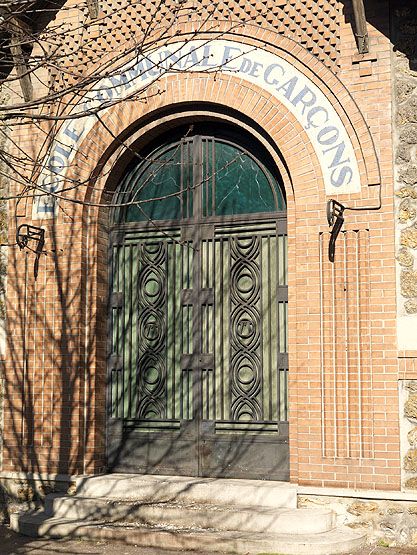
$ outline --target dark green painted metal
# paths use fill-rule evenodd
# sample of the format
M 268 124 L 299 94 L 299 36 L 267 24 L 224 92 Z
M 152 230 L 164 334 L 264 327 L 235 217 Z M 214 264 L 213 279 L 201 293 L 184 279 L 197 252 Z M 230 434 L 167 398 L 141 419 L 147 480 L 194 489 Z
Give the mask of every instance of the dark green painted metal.
M 276 479 L 288 479 L 287 324 L 287 257 L 286 222 L 283 196 L 269 172 L 236 146 L 199 136 L 178 144 L 179 158 L 170 145 L 156 161 L 146 162 L 146 172 L 130 173 L 132 181 L 124 179 L 117 198 L 131 198 L 128 184 L 136 196 L 152 182 L 151 192 L 178 190 L 181 199 L 190 194 L 194 198 L 181 202 L 183 218 L 178 218 L 178 208 L 171 200 L 165 205 L 170 211 L 165 220 L 147 224 L 140 216 L 134 224 L 130 220 L 137 212 L 131 207 L 114 215 L 126 221 L 117 224 L 112 236 L 111 355 L 109 359 L 109 465 L 116 470 L 156 473 Z M 185 161 L 186 171 L 168 170 L 159 161 L 168 159 Z M 170 184 L 157 189 L 154 175 L 169 178 Z M 162 199 L 147 214 L 161 214 Z M 187 181 L 192 173 L 192 185 L 184 189 L 183 175 Z M 177 222 L 167 222 L 173 215 Z M 146 182 L 142 187 L 140 175 Z

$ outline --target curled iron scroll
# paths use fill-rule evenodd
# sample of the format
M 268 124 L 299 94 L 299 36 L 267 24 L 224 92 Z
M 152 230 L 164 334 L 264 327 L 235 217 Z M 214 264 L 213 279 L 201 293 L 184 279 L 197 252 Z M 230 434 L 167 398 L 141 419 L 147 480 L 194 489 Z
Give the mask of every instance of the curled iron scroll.
M 28 247 L 29 241 L 36 241 L 37 243 L 36 248 L 32 250 L 35 252 L 34 275 L 36 281 L 38 275 L 39 263 L 39 259 L 44 247 L 45 241 L 45 230 L 41 228 L 27 224 L 21 224 L 18 228 L 16 234 L 16 242 L 21 250 Z
M 331 228 L 331 234 L 329 244 L 328 253 L 329 261 L 333 263 L 335 258 L 335 249 L 336 241 L 344 222 L 344 217 L 343 215 L 345 208 L 342 204 L 332 199 L 327 202 L 327 217 L 328 223 Z

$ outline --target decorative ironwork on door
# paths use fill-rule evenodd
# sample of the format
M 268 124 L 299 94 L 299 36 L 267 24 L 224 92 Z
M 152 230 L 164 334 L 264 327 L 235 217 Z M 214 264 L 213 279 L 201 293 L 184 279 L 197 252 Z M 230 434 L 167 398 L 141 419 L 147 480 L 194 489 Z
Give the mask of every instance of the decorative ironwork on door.
M 141 160 L 132 163 L 118 189 L 116 199 L 123 207 L 114 212 L 115 225 L 111 238 L 111 322 L 109 370 L 109 463 L 113 469 L 138 472 L 275 479 L 288 479 L 287 362 L 287 250 L 285 203 L 280 187 L 266 166 L 247 151 L 229 141 L 199 135 L 160 147 Z

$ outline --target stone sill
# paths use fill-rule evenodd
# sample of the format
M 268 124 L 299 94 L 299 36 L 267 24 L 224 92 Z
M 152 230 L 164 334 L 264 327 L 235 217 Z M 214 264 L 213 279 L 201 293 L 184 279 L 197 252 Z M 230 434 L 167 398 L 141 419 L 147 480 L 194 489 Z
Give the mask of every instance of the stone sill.
M 363 62 L 376 62 L 378 59 L 377 54 L 371 51 L 370 52 L 362 54 L 357 53 L 352 56 L 352 64 L 355 64 Z
M 356 490 L 341 488 L 324 488 L 309 486 L 297 486 L 297 495 L 312 495 L 332 497 L 358 498 L 363 499 L 395 500 L 398 501 L 417 501 L 417 492 L 409 491 L 360 490 Z

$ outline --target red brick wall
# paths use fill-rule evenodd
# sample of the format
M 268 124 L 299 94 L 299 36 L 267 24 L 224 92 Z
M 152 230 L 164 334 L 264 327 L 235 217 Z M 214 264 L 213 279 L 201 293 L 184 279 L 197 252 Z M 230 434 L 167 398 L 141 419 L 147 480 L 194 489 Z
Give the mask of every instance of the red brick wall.
M 261 126 L 279 149 L 289 172 L 277 156 L 276 161 L 284 176 L 288 203 L 289 286 L 290 422 L 291 481 L 302 484 L 398 490 L 400 481 L 396 341 L 391 116 L 391 55 L 385 20 L 377 21 L 378 14 L 385 17 L 389 9 L 373 1 L 367 8 L 372 15 L 370 29 L 371 56 L 358 57 L 347 7 L 340 16 L 337 62 L 326 65 L 305 48 L 265 27 L 250 25 L 233 38 L 277 52 L 308 75 L 328 95 L 345 124 L 357 153 L 362 182 L 361 193 L 337 197 L 348 206 L 377 206 L 382 182 L 382 209 L 377 211 L 346 212 L 345 234 L 339 237 L 334 267 L 325 259 L 328 234 L 325 211 L 326 197 L 319 163 L 305 131 L 285 107 L 263 90 L 230 74 L 180 74 L 160 79 L 158 94 L 150 95 L 146 102 L 117 104 L 105 117 L 106 125 L 117 135 L 136 128 L 142 136 L 164 122 L 158 120 L 158 110 L 166 106 L 179 107 L 181 103 L 210 102 L 227 106 L 249 116 Z M 54 221 L 41 222 L 47 233 L 46 256 L 42 256 L 36 284 L 32 276 L 33 255 L 29 255 L 27 272 L 25 254 L 13 249 L 9 259 L 8 304 L 9 346 L 6 364 L 5 436 L 3 469 L 51 472 L 92 473 L 105 469 L 105 398 L 107 270 L 107 211 L 102 209 L 65 203 Z M 80 188 L 73 194 L 81 200 L 100 202 L 110 186 L 107 177 L 119 143 L 101 126 L 96 126 L 81 146 L 75 169 L 80 180 L 92 174 L 100 163 L 105 165 L 89 189 Z M 19 219 L 17 223 L 30 220 L 30 205 Z M 216 32 L 230 30 L 230 25 L 216 22 Z M 18 140 L 27 141 L 25 129 Z M 25 346 L 26 362 L 21 357 Z

